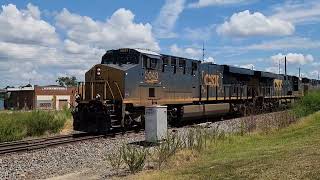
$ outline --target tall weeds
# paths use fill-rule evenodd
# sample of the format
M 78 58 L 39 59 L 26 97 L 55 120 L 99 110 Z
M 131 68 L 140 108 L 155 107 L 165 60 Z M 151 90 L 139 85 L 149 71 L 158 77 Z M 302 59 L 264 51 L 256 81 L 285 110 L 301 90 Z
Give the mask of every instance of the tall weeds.
M 146 161 L 147 151 L 145 148 L 135 147 L 131 145 L 124 145 L 124 146 L 122 149 L 123 152 L 122 153 L 123 160 L 128 167 L 131 173 L 135 173 L 142 170 L 144 166 Z
M 306 116 L 320 110 L 320 91 L 318 90 L 316 91 L 312 91 L 308 93 L 308 94 L 304 96 L 294 105 L 292 110 L 296 116 L 301 117 Z
M 67 118 L 67 114 L 59 112 L 35 111 L 31 112 L 20 112 L 4 113 L 0 113 L 0 142 L 19 140 L 26 137 L 31 136 L 40 136 L 46 133 L 57 133 L 62 129 Z

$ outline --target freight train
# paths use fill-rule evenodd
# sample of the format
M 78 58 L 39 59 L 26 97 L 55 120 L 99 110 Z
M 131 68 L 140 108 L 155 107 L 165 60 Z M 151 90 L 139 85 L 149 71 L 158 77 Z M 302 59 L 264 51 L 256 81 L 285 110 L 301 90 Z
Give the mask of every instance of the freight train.
M 309 91 L 320 87 L 320 81 L 312 79 L 298 77 L 285 74 L 276 74 L 268 72 L 258 71 L 227 65 L 221 65 L 180 57 L 162 54 L 147 50 L 122 48 L 117 50 L 108 50 L 103 56 L 100 64 L 95 65 L 85 73 L 85 82 L 81 82 L 78 87 L 77 104 L 73 111 L 74 125 L 74 130 L 87 132 L 106 133 L 117 127 L 123 129 L 142 126 L 144 119 L 144 110 L 146 106 L 159 105 L 166 105 L 168 109 L 168 120 L 170 124 L 176 125 L 183 121 L 196 118 L 209 118 L 220 114 L 231 113 L 245 114 L 252 108 L 273 109 L 303 95 Z

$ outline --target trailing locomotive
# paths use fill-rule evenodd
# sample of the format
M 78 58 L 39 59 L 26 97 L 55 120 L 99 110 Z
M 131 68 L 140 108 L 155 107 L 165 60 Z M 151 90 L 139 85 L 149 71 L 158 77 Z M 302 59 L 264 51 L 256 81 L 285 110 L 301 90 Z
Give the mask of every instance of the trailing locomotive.
M 308 92 L 309 89 L 319 88 L 320 84 L 319 80 L 312 80 L 305 78 L 300 79 L 294 76 L 274 74 L 269 72 L 257 71 L 226 65 L 219 65 L 211 63 L 202 63 L 202 61 L 155 53 L 151 51 L 140 49 L 120 49 L 107 51 L 103 57 L 101 63 L 94 66 L 85 74 L 85 83 L 80 83 L 78 87 L 79 94 L 77 98 L 78 104 L 74 110 L 73 114 L 74 120 L 74 129 L 79 131 L 105 133 L 114 128 L 140 127 L 144 120 L 144 107 L 156 104 L 168 106 L 168 113 L 169 123 L 176 124 L 184 120 L 191 119 L 197 117 L 206 118 L 220 114 L 234 112 L 245 114 L 251 107 L 266 108 L 273 108 L 279 105 L 280 102 L 285 103 Z

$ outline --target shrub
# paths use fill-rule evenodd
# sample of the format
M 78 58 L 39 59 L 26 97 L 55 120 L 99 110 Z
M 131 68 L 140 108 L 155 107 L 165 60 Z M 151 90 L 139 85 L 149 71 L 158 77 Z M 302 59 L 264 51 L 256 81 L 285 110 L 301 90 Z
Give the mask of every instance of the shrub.
M 293 111 L 296 116 L 301 117 L 306 116 L 320 110 L 320 91 L 310 91 L 307 95 L 303 96 L 293 107 Z
M 124 145 L 122 148 L 122 154 L 123 160 L 127 166 L 128 166 L 131 173 L 135 173 L 143 169 L 146 159 L 147 151 L 145 148 L 135 147 L 131 146 L 133 145 Z
M 158 147 L 155 148 L 153 158 L 154 156 L 153 160 L 157 163 L 158 169 L 160 169 L 163 163 L 167 162 L 168 159 L 175 154 L 178 150 L 182 148 L 182 141 L 180 137 L 178 135 L 174 134 L 169 134 L 168 132 L 167 138 L 164 142 L 160 143 Z
M 38 111 L 33 111 L 26 116 L 27 135 L 30 136 L 38 136 L 43 135 L 46 131 L 51 130 L 53 121 L 54 119 L 54 114 L 48 112 Z
M 11 141 L 20 140 L 25 137 L 27 133 L 27 129 L 17 120 L 11 119 L 3 119 L 1 120 L 0 131 L 0 142 L 4 142 Z
M 195 142 L 195 130 L 193 129 L 188 129 L 187 135 L 186 135 L 185 139 L 185 143 L 186 143 L 185 147 L 192 149 L 193 149 Z
M 125 146 L 120 146 L 122 147 L 119 147 L 114 151 L 106 155 L 106 158 L 112 167 L 116 169 L 118 171 L 119 169 L 123 164 L 124 163 L 123 158 L 123 149 L 121 149 Z

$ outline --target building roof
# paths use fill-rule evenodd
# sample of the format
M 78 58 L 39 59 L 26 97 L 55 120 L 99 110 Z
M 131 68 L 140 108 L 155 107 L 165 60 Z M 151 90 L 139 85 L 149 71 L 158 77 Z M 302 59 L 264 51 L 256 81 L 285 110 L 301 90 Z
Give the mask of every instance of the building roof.
M 34 90 L 34 86 L 30 87 L 23 87 L 11 88 L 7 88 L 7 90 L 8 92 L 13 91 L 33 91 Z

